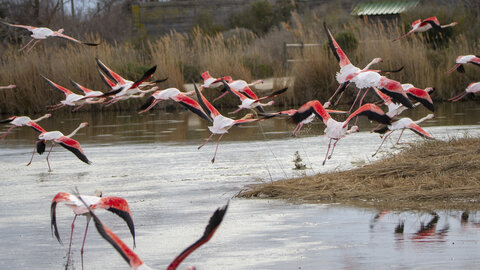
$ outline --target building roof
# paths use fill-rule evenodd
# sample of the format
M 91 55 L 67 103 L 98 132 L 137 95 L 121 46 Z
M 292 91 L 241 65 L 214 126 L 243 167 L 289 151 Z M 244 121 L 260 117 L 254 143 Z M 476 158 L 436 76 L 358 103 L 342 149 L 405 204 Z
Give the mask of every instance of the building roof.
M 358 4 L 354 8 L 351 13 L 352 15 L 361 16 L 365 15 L 369 16 L 374 15 L 386 15 L 399 14 L 417 6 L 420 0 L 410 0 L 408 1 L 394 1 L 372 2 L 362 2 Z

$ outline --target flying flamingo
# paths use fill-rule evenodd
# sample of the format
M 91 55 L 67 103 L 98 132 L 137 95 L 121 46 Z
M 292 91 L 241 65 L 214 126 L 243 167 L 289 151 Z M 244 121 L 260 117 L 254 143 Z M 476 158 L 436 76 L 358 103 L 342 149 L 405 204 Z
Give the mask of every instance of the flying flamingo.
M 265 100 L 263 99 L 273 98 L 285 92 L 288 88 L 286 87 L 282 89 L 275 91 L 269 95 L 260 98 L 254 99 L 249 98 L 243 94 L 233 89 L 223 80 L 223 84 L 224 84 L 226 90 L 231 93 L 238 97 L 241 101 L 242 102 L 238 109 L 232 112 L 229 114 L 233 114 L 238 112 L 243 109 L 252 109 L 256 108 L 258 110 L 263 113 L 264 111 L 262 107 L 264 106 L 268 106 L 273 105 L 274 101 L 270 101 L 267 103 L 261 103 L 260 101 Z
M 144 105 L 140 109 L 142 110 L 138 113 L 140 114 L 148 111 L 152 108 L 160 101 L 165 100 L 171 99 L 180 104 L 184 106 L 191 111 L 201 117 L 210 122 L 210 119 L 197 101 L 188 96 L 189 95 L 195 94 L 195 91 L 192 91 L 184 93 L 180 92 L 177 88 L 167 88 L 169 89 L 161 90 L 157 91 L 148 98 Z
M 36 40 L 30 47 L 27 51 L 28 52 L 41 40 L 46 39 L 49 37 L 57 37 L 64 38 L 77 43 L 86 45 L 91 46 L 96 46 L 100 44 L 94 43 L 89 43 L 83 42 L 69 36 L 63 34 L 64 30 L 63 28 L 56 31 L 54 31 L 48 28 L 44 27 L 36 27 L 24 25 L 19 25 L 2 22 L 5 24 L 9 26 L 17 27 L 26 29 L 33 33 L 31 34 L 32 39 L 23 47 L 18 51 L 22 51 L 24 49 L 29 45 L 35 40 Z
M 65 106 L 78 106 L 76 109 L 83 106 L 85 104 L 89 102 L 85 100 L 83 95 L 79 95 L 74 93 L 70 90 L 62 86 L 57 84 L 45 77 L 45 76 L 41 75 L 41 77 L 45 79 L 53 88 L 65 94 L 65 100 L 60 101 L 60 103 L 55 105 L 47 106 L 49 107 L 49 111 L 53 111 L 61 108 Z
M 449 101 L 455 102 L 458 101 L 463 98 L 470 93 L 475 93 L 480 92 L 480 82 L 476 82 L 468 85 L 468 86 L 465 90 L 465 92 L 460 93 L 460 94 L 449 99 Z
M 102 97 L 104 93 L 100 91 L 96 91 L 83 86 L 76 82 L 70 79 L 71 84 L 78 90 L 82 91 L 84 93 L 84 97 L 81 99 L 85 99 L 89 104 L 100 103 L 104 102 L 106 98 Z M 74 109 L 74 111 L 75 111 L 82 107 L 85 103 L 80 106 Z
M 219 113 L 217 109 L 204 97 L 197 87 L 195 83 L 193 83 L 195 88 L 196 93 L 198 98 L 198 102 L 204 110 L 206 112 L 210 115 L 211 119 L 209 118 L 213 125 L 208 127 L 212 134 L 207 138 L 203 144 L 198 147 L 198 149 L 202 148 L 215 134 L 221 134 L 217 142 L 216 149 L 213 157 L 211 162 L 214 163 L 216 155 L 220 141 L 224 134 L 228 133 L 228 131 L 232 126 L 248 123 L 250 123 L 263 120 L 264 119 L 252 119 L 253 115 L 249 114 L 245 115 L 242 119 L 234 120 L 230 118 L 225 117 Z
M 398 38 L 392 40 L 393 42 L 398 40 L 411 34 L 417 32 L 424 32 L 432 28 L 438 31 L 442 30 L 444 28 L 454 26 L 458 24 L 458 22 L 453 22 L 449 24 L 445 25 L 440 25 L 440 23 L 436 17 L 435 16 L 422 20 L 419 19 L 411 23 L 412 29 L 404 35 Z
M 16 88 L 16 85 L 10 84 L 12 85 L 4 86 L 0 86 L 0 89 L 11 89 Z
M 434 139 L 432 135 L 431 135 L 420 127 L 419 124 L 428 119 L 434 118 L 434 114 L 428 114 L 428 115 L 416 121 L 414 121 L 410 118 L 407 117 L 399 119 L 391 124 L 379 129 L 376 129 L 373 131 L 382 134 L 389 133 L 385 135 L 380 145 L 377 150 L 372 156 L 372 157 L 376 155 L 387 138 L 389 136 L 396 130 L 401 130 L 401 133 L 396 143 L 397 144 L 402 136 L 405 129 L 409 129 L 419 135 L 429 139 Z
M 83 199 L 82 197 L 78 197 L 80 201 L 82 201 L 86 207 L 94 221 L 98 232 L 108 243 L 114 247 L 130 266 L 134 270 L 153 270 L 149 267 L 139 258 L 139 256 L 135 253 L 115 234 L 101 221 Z M 179 254 L 170 264 L 167 268 L 167 270 L 175 270 L 183 261 L 189 255 L 212 238 L 222 221 L 228 208 L 228 202 L 226 205 L 216 210 L 210 218 L 209 222 L 202 236 L 194 243 Z M 195 269 L 195 267 L 190 267 L 186 269 Z
M 91 163 L 86 156 L 83 151 L 79 143 L 75 140 L 70 138 L 73 136 L 82 128 L 86 127 L 88 124 L 87 122 L 83 122 L 73 131 L 68 135 L 64 135 L 59 131 L 43 132 L 39 135 L 37 140 L 32 154 L 31 159 L 27 165 L 28 167 L 33 160 L 34 154 L 36 150 L 40 155 L 44 153 L 46 145 L 45 141 L 52 141 L 52 145 L 48 153 L 46 158 L 50 173 L 51 169 L 48 158 L 55 143 L 59 144 L 74 154 L 82 161 L 88 164 L 92 164 Z
M 97 190 L 96 189 L 95 196 L 90 196 L 82 195 L 81 198 L 86 202 L 86 206 L 74 195 L 68 193 L 62 192 L 57 193 L 52 200 L 50 213 L 52 234 L 54 234 L 60 244 L 61 242 L 56 222 L 56 207 L 58 203 L 63 203 L 74 211 L 74 218 L 71 225 L 71 230 L 69 248 L 67 256 L 67 262 L 65 268 L 66 270 L 68 267 L 71 250 L 72 239 L 75 221 L 78 215 L 86 216 L 87 220 L 81 251 L 81 256 L 82 270 L 83 268 L 83 260 L 84 246 L 91 217 L 87 208 L 87 207 L 93 210 L 98 209 L 105 209 L 117 215 L 126 222 L 133 238 L 133 245 L 135 248 L 135 232 L 133 219 L 127 202 L 124 198 L 110 196 L 108 197 L 102 197 L 101 191 Z
M 456 58 L 456 65 L 446 72 L 448 74 L 456 70 L 461 73 L 464 73 L 465 71 L 463 64 L 471 63 L 475 65 L 480 66 L 480 57 L 473 55 L 461 55 Z
M 295 109 L 292 109 L 288 110 L 271 113 L 259 113 L 266 118 L 269 118 L 282 115 L 288 116 L 292 117 L 294 115 L 299 111 Z M 313 121 L 315 117 L 314 113 L 311 114 L 311 115 L 300 121 L 292 132 L 292 136 L 295 137 L 297 136 L 303 126 Z M 342 111 L 336 110 L 326 109 L 326 112 L 330 114 L 331 113 L 347 113 L 346 111 Z
M 433 112 L 434 112 L 434 107 L 433 102 L 429 94 L 435 90 L 433 87 L 429 87 L 425 89 L 416 88 L 411 84 L 402 84 L 402 88 L 406 91 L 407 96 L 414 100 L 419 102 L 423 105 L 429 110 Z
M 348 116 L 346 120 L 342 122 L 339 122 L 333 119 L 318 100 L 314 100 L 308 102 L 300 107 L 292 117 L 294 122 L 298 123 L 307 118 L 313 113 L 322 120 L 326 127 L 325 132 L 326 136 L 330 139 L 325 158 L 322 164 L 324 165 L 328 157 L 329 160 L 332 157 L 334 149 L 339 140 L 349 134 L 358 131 L 358 127 L 353 125 L 351 129 L 348 129 L 349 122 L 353 117 L 364 115 L 370 119 L 385 124 L 390 124 L 390 118 L 377 106 L 373 104 L 365 104 Z M 332 140 L 335 140 L 331 153 L 328 155 Z
M 242 93 L 243 94 L 247 97 L 251 99 L 258 99 L 258 96 L 254 93 L 250 87 L 251 87 L 257 84 L 263 83 L 263 80 L 258 80 L 251 83 L 247 83 L 246 81 L 242 80 L 234 80 L 230 78 L 229 79 L 231 80 L 226 80 L 226 81 L 230 87 L 231 88 Z M 224 87 L 223 91 L 224 93 L 219 96 L 212 101 L 213 102 L 217 101 L 218 100 L 229 93 Z
M 328 100 L 323 107 L 327 108 L 331 105 L 331 101 L 340 91 L 343 96 L 343 91 L 347 88 L 350 83 L 348 79 L 349 75 L 357 73 L 361 71 L 367 70 L 374 64 L 382 62 L 382 58 L 375 58 L 366 66 L 362 69 L 359 68 L 353 65 L 348 58 L 336 41 L 325 23 L 324 22 L 324 27 L 329 41 L 329 45 L 334 55 L 339 62 L 340 72 L 337 72 L 336 77 L 337 80 L 340 85 L 334 93 Z M 361 91 L 359 91 L 352 106 L 350 110 L 352 109 L 355 103 L 359 96 Z M 340 96 L 335 103 L 335 104 L 339 102 Z
M 228 81 L 233 79 L 229 76 L 222 77 L 218 78 L 213 78 L 209 73 L 209 71 L 206 71 L 201 74 L 201 78 L 204 80 L 204 84 L 200 86 L 202 90 L 205 88 L 216 88 L 222 86 L 222 79 Z
M 41 117 L 34 120 L 30 119 L 28 116 L 14 116 L 7 118 L 9 119 L 1 120 L 0 123 L 10 123 L 12 126 L 5 133 L 0 136 L 0 140 L 4 139 L 14 128 L 22 126 L 27 126 L 31 127 L 35 130 L 41 133 L 46 131 L 39 125 L 36 123 L 44 119 L 51 117 L 51 114 L 46 114 Z

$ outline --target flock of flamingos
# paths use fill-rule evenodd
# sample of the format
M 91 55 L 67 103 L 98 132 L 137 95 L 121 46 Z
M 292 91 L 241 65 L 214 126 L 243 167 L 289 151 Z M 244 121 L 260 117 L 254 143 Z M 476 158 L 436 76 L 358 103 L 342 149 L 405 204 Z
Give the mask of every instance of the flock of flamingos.
M 263 81 L 259 80 L 249 84 L 243 80 L 234 80 L 229 76 L 214 78 L 206 71 L 201 75 L 203 82 L 199 89 L 194 82 L 194 91 L 182 92 L 176 88 L 160 90 L 155 84 L 164 80 L 148 81 L 154 74 L 156 66 L 147 71 L 141 78 L 135 81 L 127 80 L 96 59 L 100 76 L 109 88 L 108 92 L 93 91 L 71 80 L 72 86 L 84 94 L 77 94 L 41 75 L 51 87 L 65 94 L 65 99 L 58 104 L 49 106 L 49 110 L 53 111 L 66 106 L 73 106 L 75 111 L 87 104 L 101 103 L 107 106 L 120 101 L 132 98 L 141 98 L 150 92 L 154 92 L 141 108 L 139 113 L 144 113 L 161 101 L 172 99 L 200 117 L 213 124 L 208 127 L 212 134 L 198 148 L 205 145 L 215 134 L 219 135 L 212 161 L 214 162 L 220 140 L 233 126 L 259 121 L 278 116 L 289 116 L 297 125 L 291 135 L 296 136 L 304 124 L 310 123 L 316 117 L 320 118 L 326 126 L 325 133 L 330 140 L 323 164 L 331 158 L 336 145 L 340 139 L 351 133 L 359 131 L 357 124 L 358 116 L 365 116 L 379 124 L 373 131 L 384 135 L 378 150 L 389 135 L 396 130 L 409 129 L 421 136 L 428 138 L 434 138 L 419 126 L 421 122 L 434 116 L 430 114 L 416 121 L 406 117 L 398 119 L 399 114 L 420 105 L 433 112 L 434 106 L 430 94 L 435 88 L 420 89 L 410 84 L 404 84 L 381 75 L 382 73 L 397 72 L 401 70 L 387 71 L 370 69 L 371 65 L 381 62 L 381 58 L 374 58 L 365 68 L 361 69 L 353 65 L 335 40 L 328 27 L 324 24 L 330 47 L 339 63 L 340 70 L 336 75 L 339 86 L 330 99 L 324 104 L 317 100 L 309 101 L 297 109 L 274 112 L 265 112 L 264 107 L 272 105 L 273 101 L 262 103 L 264 100 L 273 98 L 285 92 L 287 88 L 277 90 L 266 96 L 258 97 L 250 87 Z M 80 195 L 77 191 L 73 194 L 61 192 L 54 197 L 51 204 L 51 226 L 55 236 L 61 242 L 56 223 L 56 207 L 58 203 L 63 203 L 72 209 L 75 215 L 73 219 L 66 265 L 66 270 L 69 264 L 74 222 L 78 215 L 86 216 L 87 224 L 81 250 L 83 270 L 83 252 L 88 225 L 92 217 L 100 235 L 114 247 L 133 269 L 151 269 L 143 263 L 139 257 L 94 214 L 93 209 L 105 209 L 116 214 L 126 222 L 133 238 L 133 246 L 135 246 L 135 232 L 133 220 L 128 204 L 125 199 L 118 197 L 102 197 L 100 192 L 92 196 Z M 70 151 L 86 164 L 90 163 L 79 142 L 71 138 L 82 128 L 89 124 L 83 121 L 74 131 L 67 135 L 59 131 L 46 131 L 38 123 L 52 114 L 46 114 L 34 121 L 27 116 L 13 116 L 0 122 L 11 124 L 9 130 L 0 136 L 0 141 L 15 127 L 28 126 L 39 132 L 29 164 L 32 162 L 35 152 L 41 154 L 45 152 L 46 140 L 52 143 L 46 158 L 49 170 L 51 169 L 48 159 L 55 142 Z M 228 208 L 228 204 L 217 209 L 211 217 L 202 237 L 175 258 L 167 269 L 175 269 L 192 252 L 210 239 L 220 224 Z M 9 26 L 23 28 L 32 32 L 32 40 L 19 50 L 31 49 L 40 41 L 49 37 L 61 37 L 84 45 L 95 46 L 99 44 L 83 42 L 63 34 L 63 29 L 56 31 L 47 28 L 3 23 Z M 221 114 L 211 103 L 229 93 L 239 97 L 240 103 L 238 109 L 228 114 L 234 114 L 248 108 L 254 112 L 235 120 Z M 347 86 L 353 82 L 359 90 L 349 112 L 327 109 L 333 105 L 337 105 Z M 411 30 L 397 40 L 416 32 L 422 32 L 432 29 L 439 31 L 443 28 L 456 25 L 456 22 L 441 26 L 436 17 L 414 21 Z M 480 58 L 473 55 L 466 55 L 457 57 L 455 66 L 447 72 L 455 71 L 464 72 L 463 64 L 471 63 L 480 66 Z M 211 102 L 204 97 L 202 93 L 205 89 L 223 87 L 224 93 Z M 480 82 L 470 83 L 465 91 L 449 100 L 458 101 L 470 93 L 480 92 Z M 381 99 L 375 103 L 362 104 L 363 99 L 371 88 Z M 338 121 L 331 117 L 330 113 L 348 113 L 346 121 Z M 389 110 L 385 113 L 379 106 L 385 104 Z M 0 88 L 15 88 L 15 84 Z M 196 269 L 192 265 L 186 269 Z M 362 89 L 366 89 L 361 98 Z M 358 108 L 353 110 L 358 102 Z

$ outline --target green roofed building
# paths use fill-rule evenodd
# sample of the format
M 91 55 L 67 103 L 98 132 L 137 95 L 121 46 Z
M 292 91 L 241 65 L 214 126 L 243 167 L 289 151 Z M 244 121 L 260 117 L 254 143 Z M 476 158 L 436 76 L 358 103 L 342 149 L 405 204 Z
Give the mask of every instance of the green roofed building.
M 398 19 L 402 13 L 417 6 L 419 4 L 419 0 L 407 0 L 403 1 L 388 1 L 362 2 L 357 4 L 352 10 L 351 15 L 358 16 L 362 17 L 366 22 L 370 19 L 385 20 Z

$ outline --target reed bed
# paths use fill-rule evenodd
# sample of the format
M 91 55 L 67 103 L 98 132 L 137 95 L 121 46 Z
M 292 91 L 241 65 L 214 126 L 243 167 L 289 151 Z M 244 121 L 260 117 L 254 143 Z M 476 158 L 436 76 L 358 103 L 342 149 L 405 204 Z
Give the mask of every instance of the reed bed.
M 411 145 L 400 153 L 391 156 L 369 165 L 347 171 L 318 174 L 311 176 L 253 185 L 239 193 L 237 197 L 252 198 L 282 199 L 294 202 L 325 203 L 340 202 L 350 204 L 392 209 L 467 209 L 478 210 L 480 197 L 480 142 L 480 138 L 464 138 L 445 141 L 431 141 Z
M 10 45 L 0 51 L 0 85 L 16 84 L 19 88 L 0 92 L 0 113 L 29 113 L 45 111 L 47 105 L 57 104 L 64 96 L 50 87 L 39 75 L 42 74 L 61 85 L 71 88 L 69 78 L 92 89 L 106 91 L 106 87 L 98 75 L 95 57 L 128 79 L 134 80 L 140 77 L 145 70 L 154 65 L 158 67 L 155 78 L 169 77 L 159 88 L 176 87 L 183 90 L 185 82 L 198 81 L 201 73 L 208 69 L 213 76 L 231 75 L 235 79 L 251 80 L 268 77 L 282 77 L 290 80 L 276 80 L 275 88 L 285 87 L 286 82 L 294 86 L 276 100 L 277 105 L 292 107 L 298 106 L 311 99 L 326 100 L 336 89 L 335 73 L 339 70 L 338 64 L 326 44 L 327 40 L 323 27 L 323 18 L 314 16 L 303 22 L 294 12 L 290 22 L 260 38 L 249 31 L 234 30 L 224 34 L 208 35 L 198 28 L 189 33 L 172 32 L 155 40 L 140 42 L 124 42 L 120 44 L 109 44 L 97 36 L 88 36 L 83 39 L 102 43 L 97 47 L 87 47 L 63 41 L 46 40 L 41 42 L 28 54 L 17 52 L 19 45 Z M 355 50 L 346 49 L 347 55 L 356 66 L 363 67 L 374 57 L 382 57 L 384 62 L 374 68 L 391 69 L 405 66 L 404 71 L 387 75 L 404 83 L 411 83 L 420 88 L 433 86 L 438 90 L 432 95 L 435 100 L 445 100 L 464 89 L 469 83 L 478 79 L 476 67 L 468 65 L 466 74 L 445 74 L 446 70 L 453 66 L 458 55 L 476 53 L 480 48 L 479 40 L 468 40 L 465 34 L 457 33 L 455 29 L 441 45 L 433 48 L 424 35 L 416 34 L 397 42 L 390 41 L 408 30 L 398 27 L 399 23 L 368 23 L 354 21 L 349 23 L 329 25 L 333 33 L 348 32 L 353 33 L 360 43 Z M 323 46 L 309 48 L 291 53 L 292 57 L 306 60 L 290 65 L 284 63 L 283 42 L 319 43 Z M 135 99 L 121 102 L 107 108 L 97 104 L 88 106 L 82 110 L 137 110 L 143 100 Z M 234 97 L 226 97 L 219 102 L 218 106 L 233 107 L 238 103 Z M 349 94 L 342 100 L 346 103 L 352 102 L 354 94 Z M 207 98 L 218 95 L 218 91 L 208 91 Z M 168 106 L 162 103 L 159 108 Z M 373 95 L 367 98 L 373 100 Z

